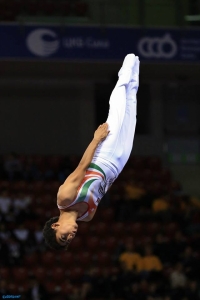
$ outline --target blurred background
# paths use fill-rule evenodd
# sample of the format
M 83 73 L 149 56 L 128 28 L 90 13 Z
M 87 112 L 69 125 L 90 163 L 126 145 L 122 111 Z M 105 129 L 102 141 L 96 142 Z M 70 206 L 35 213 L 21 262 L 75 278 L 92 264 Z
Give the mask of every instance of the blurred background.
M 12 295 L 21 299 L 78 300 L 132 300 L 200 300 L 200 283 L 199 279 L 200 259 L 200 119 L 200 0 L 12 0 L 0 0 L 0 224 L 0 296 Z M 139 56 L 141 61 L 137 124 L 132 154 L 124 170 L 100 204 L 94 219 L 88 223 L 80 222 L 78 234 L 66 253 L 55 252 L 45 246 L 42 235 L 43 224 L 51 217 L 59 214 L 56 204 L 56 194 L 59 186 L 77 165 L 97 126 L 106 120 L 108 109 L 108 102 L 124 57 L 127 53 L 134 53 Z

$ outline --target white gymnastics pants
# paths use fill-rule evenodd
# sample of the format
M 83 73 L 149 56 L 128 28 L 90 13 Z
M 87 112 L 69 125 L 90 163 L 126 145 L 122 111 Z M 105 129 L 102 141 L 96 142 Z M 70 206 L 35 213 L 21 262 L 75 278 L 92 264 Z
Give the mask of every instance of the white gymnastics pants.
M 119 175 L 126 163 L 129 157 L 132 150 L 134 136 L 135 132 L 136 122 L 136 111 L 137 99 L 136 97 L 139 84 L 139 59 L 134 54 L 130 54 L 125 57 L 122 67 L 119 72 L 119 78 L 117 83 L 111 95 L 109 103 L 109 112 L 108 117 L 106 122 L 109 126 L 109 134 L 105 140 L 99 145 L 95 152 L 93 160 L 94 163 L 98 164 L 98 161 L 103 162 L 114 171 L 117 176 Z

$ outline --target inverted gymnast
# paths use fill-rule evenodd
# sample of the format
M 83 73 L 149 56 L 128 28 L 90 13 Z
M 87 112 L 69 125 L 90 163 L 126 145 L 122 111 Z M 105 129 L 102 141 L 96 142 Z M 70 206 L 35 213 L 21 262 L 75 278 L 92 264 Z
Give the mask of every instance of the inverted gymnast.
M 131 153 L 135 131 L 136 123 L 136 111 L 137 99 L 136 97 L 139 84 L 139 58 L 133 54 L 128 54 L 125 58 L 122 66 L 118 74 L 118 81 L 111 95 L 109 103 L 110 107 L 108 117 L 105 123 L 99 126 L 95 132 L 92 140 L 77 167 L 67 178 L 64 183 L 60 186 L 57 196 L 57 205 L 60 212 L 60 216 L 51 218 L 44 226 L 43 233 L 47 245 L 56 250 L 66 250 L 68 246 L 75 236 L 78 229 L 77 221 L 89 221 L 93 218 L 101 199 L 106 193 L 124 167 Z

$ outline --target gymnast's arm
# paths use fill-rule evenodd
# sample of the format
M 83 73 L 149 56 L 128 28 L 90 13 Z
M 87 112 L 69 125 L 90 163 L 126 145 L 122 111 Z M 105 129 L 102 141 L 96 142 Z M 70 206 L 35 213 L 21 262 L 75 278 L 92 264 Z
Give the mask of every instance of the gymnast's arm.
M 95 131 L 93 140 L 91 142 L 84 153 L 82 158 L 77 167 L 67 178 L 63 184 L 60 187 L 58 191 L 57 198 L 59 204 L 62 205 L 61 202 L 65 200 L 73 201 L 77 193 L 78 188 L 80 185 L 85 175 L 86 171 L 90 164 L 93 158 L 96 149 L 99 143 L 106 138 L 109 132 L 108 129 L 108 125 L 109 124 L 105 123 L 104 124 L 99 126 L 97 130 Z

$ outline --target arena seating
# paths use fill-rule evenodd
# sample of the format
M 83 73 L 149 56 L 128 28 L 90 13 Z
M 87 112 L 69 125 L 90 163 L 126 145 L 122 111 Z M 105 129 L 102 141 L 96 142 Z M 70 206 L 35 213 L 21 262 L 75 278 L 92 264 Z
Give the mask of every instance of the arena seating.
M 183 254 L 187 246 L 191 246 L 198 266 L 200 259 L 197 249 L 199 238 L 198 232 L 199 224 L 199 208 L 192 203 L 189 196 L 185 195 L 182 191 L 180 183 L 175 180 L 169 170 L 164 167 L 159 157 L 143 157 L 139 156 L 131 157 L 125 169 L 113 185 L 108 194 L 102 201 L 94 218 L 91 222 L 80 222 L 77 236 L 71 244 L 67 252 L 55 252 L 45 246 L 41 233 L 44 223 L 51 217 L 59 214 L 56 204 L 56 194 L 63 177 L 66 171 L 63 162 L 67 160 L 65 156 L 19 155 L 13 159 L 20 163 L 20 172 L 7 172 L 4 167 L 7 161 L 7 156 L 1 156 L 0 200 L 1 216 L 3 226 L 1 231 L 0 238 L 2 244 L 0 255 L 5 258 L 0 264 L 0 277 L 5 280 L 9 293 L 17 293 L 21 291 L 25 294 L 29 287 L 29 277 L 34 276 L 45 288 L 51 300 L 56 295 L 61 297 L 78 292 L 81 288 L 86 276 L 85 272 L 89 272 L 90 268 L 95 268 L 96 280 L 108 275 L 117 278 L 120 273 L 119 256 L 127 242 L 131 242 L 142 255 L 144 247 L 150 244 L 154 246 L 159 235 L 163 235 L 167 246 L 179 244 L 183 245 L 178 257 L 182 261 Z M 129 176 L 133 176 L 134 182 L 144 189 L 145 193 L 142 198 L 133 200 L 125 195 L 125 188 Z M 158 213 L 153 211 L 152 207 L 153 200 L 167 195 L 169 210 Z M 162 276 L 168 280 L 175 266 L 171 252 L 168 262 L 163 262 Z M 16 228 L 23 231 L 28 231 L 28 239 L 24 241 L 19 241 L 13 233 Z M 74 158 L 68 157 L 68 171 L 74 169 Z M 18 252 L 17 256 L 13 256 L 10 246 L 11 239 Z M 4 201 L 10 203 L 6 209 Z M 172 246 L 176 249 L 180 246 Z
M 17 21 L 19 17 L 23 18 L 24 17 L 31 17 L 36 17 L 35 20 L 37 20 L 37 17 L 42 17 L 43 15 L 45 21 L 45 17 L 63 16 L 67 17 L 68 16 L 84 17 L 87 16 L 88 10 L 88 6 L 87 2 L 78 0 L 74 1 L 60 0 L 56 1 L 48 0 L 40 0 L 42 1 L 34 0 L 26 0 L 28 1 L 20 0 L 8 0 L 10 1 L 0 0 L 0 21 Z

